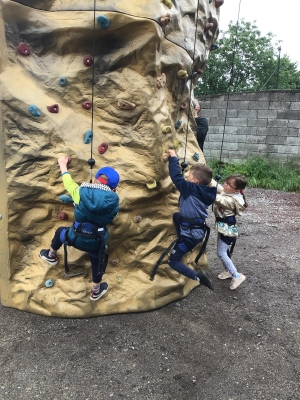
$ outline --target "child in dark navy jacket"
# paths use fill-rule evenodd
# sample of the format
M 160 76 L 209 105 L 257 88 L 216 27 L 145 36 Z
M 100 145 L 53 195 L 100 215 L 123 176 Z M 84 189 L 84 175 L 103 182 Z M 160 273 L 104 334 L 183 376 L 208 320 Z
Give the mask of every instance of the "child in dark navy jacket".
M 174 213 L 173 220 L 179 238 L 174 247 L 168 262 L 171 268 L 191 279 L 196 280 L 213 291 L 213 284 L 208 274 L 204 271 L 198 273 L 181 262 L 182 257 L 202 241 L 205 235 L 205 230 L 202 228 L 197 228 L 197 224 L 203 224 L 208 215 L 207 209 L 215 200 L 217 192 L 216 187 L 208 187 L 212 179 L 212 170 L 204 164 L 197 163 L 192 166 L 186 179 L 182 176 L 175 151 L 170 149 L 164 157 L 169 159 L 169 171 L 171 179 L 180 193 L 180 212 Z

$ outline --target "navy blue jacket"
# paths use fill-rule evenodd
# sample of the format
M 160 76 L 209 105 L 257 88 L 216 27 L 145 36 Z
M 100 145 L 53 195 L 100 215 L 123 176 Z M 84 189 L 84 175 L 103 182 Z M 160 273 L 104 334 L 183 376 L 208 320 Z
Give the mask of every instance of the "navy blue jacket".
M 186 181 L 181 173 L 177 157 L 169 157 L 169 171 L 171 179 L 180 193 L 180 213 L 184 218 L 197 219 L 198 222 L 204 222 L 208 215 L 207 209 L 215 200 L 217 192 L 216 187 L 211 187 L 204 185 L 198 185 L 192 182 Z M 183 229 L 181 225 L 181 235 L 190 237 L 196 240 L 202 240 L 205 233 L 203 229 Z

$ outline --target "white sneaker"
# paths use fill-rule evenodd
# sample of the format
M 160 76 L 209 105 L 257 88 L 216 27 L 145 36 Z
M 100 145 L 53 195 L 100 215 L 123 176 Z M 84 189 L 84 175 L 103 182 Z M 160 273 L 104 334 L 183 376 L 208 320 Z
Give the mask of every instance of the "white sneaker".
M 225 279 L 232 278 L 231 274 L 227 271 L 226 270 L 224 271 L 218 275 L 218 279 L 224 280 Z
M 229 288 L 231 289 L 229 290 L 233 290 L 235 289 L 239 286 L 240 286 L 241 283 L 245 281 L 246 277 L 242 274 L 241 273 L 239 278 L 232 278 L 232 280 Z

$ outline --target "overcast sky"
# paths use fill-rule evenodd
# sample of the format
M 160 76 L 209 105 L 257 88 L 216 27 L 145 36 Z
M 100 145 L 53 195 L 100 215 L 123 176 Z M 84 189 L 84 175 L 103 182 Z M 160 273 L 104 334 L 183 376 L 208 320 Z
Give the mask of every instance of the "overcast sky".
M 300 0 L 287 0 L 283 1 L 277 0 L 273 1 L 267 0 L 241 0 L 240 19 L 244 18 L 248 22 L 256 21 L 256 25 L 264 36 L 270 31 L 275 35 L 277 40 L 282 40 L 281 45 L 282 50 L 281 55 L 287 54 L 293 62 L 298 62 L 298 68 L 300 71 L 300 46 L 299 42 L 300 32 Z M 226 30 L 231 19 L 235 24 L 238 17 L 238 12 L 240 0 L 225 0 L 220 9 L 220 30 Z

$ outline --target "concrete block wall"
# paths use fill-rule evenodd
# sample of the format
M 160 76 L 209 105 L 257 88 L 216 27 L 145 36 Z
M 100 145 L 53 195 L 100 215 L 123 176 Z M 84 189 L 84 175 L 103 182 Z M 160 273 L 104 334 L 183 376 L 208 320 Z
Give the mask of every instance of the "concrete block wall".
M 204 154 L 206 159 L 219 158 L 221 149 L 222 139 L 224 130 L 224 137 L 222 155 L 222 161 L 242 162 L 247 157 L 256 155 L 276 159 L 283 163 L 291 160 L 300 162 L 300 90 L 293 90 L 283 91 L 276 90 L 270 91 L 235 93 L 227 95 L 200 96 L 201 108 L 201 117 L 206 117 L 209 122 L 209 129 L 204 146 Z M 225 120 L 227 103 L 228 101 L 227 115 Z

